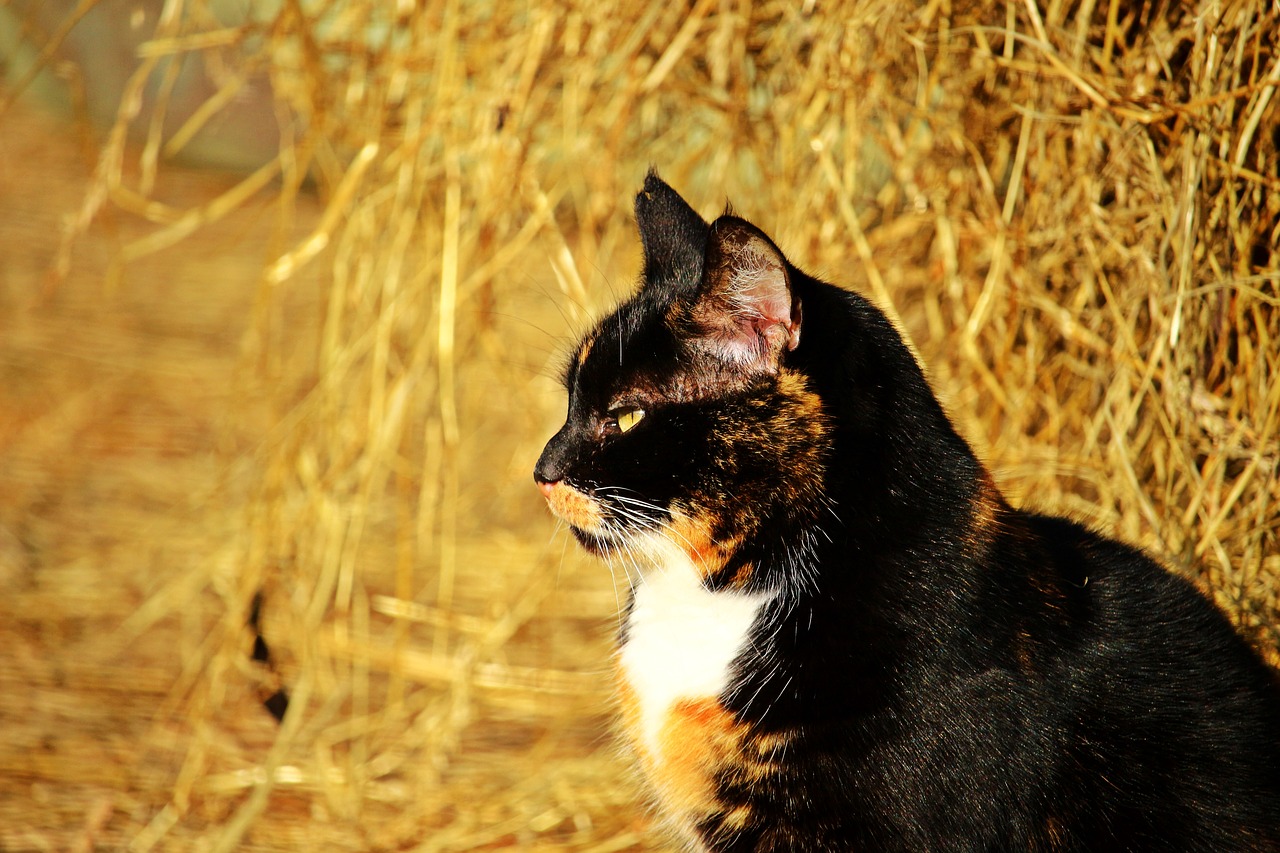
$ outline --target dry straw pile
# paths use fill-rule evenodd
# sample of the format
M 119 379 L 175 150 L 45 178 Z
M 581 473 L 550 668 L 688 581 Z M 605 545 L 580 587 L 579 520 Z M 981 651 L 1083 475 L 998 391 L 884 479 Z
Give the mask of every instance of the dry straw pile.
M 613 850 L 660 847 L 635 784 L 610 741 L 608 656 L 619 593 L 605 568 L 583 560 L 529 487 L 531 465 L 562 414 L 557 361 L 590 316 L 631 288 L 639 264 L 629 202 L 650 163 L 709 216 L 730 200 L 808 270 L 864 291 L 891 311 L 911 337 L 947 405 L 1015 499 L 1087 520 L 1152 549 L 1204 585 L 1269 654 L 1280 645 L 1280 9 L 1266 0 L 1088 0 L 606 3 L 284 0 L 231 16 L 214 0 L 175 0 L 128 19 L 142 38 L 114 125 L 85 135 L 58 166 L 75 181 L 38 270 L 12 267 L 3 287 L 0 544 L 5 658 L 0 667 L 0 849 L 259 850 Z M 267 153 L 239 177 L 199 175 L 178 164 L 208 129 L 265 91 Z M 50 22 L 38 4 L 12 4 L 41 63 L 50 64 L 94 13 L 128 14 L 131 5 L 103 1 Z M 208 96 L 182 115 L 171 105 L 183 69 L 205 76 Z M 24 75 L 12 68 L 4 115 L 13 156 L 26 111 L 10 102 Z M 261 701 L 283 688 L 290 711 L 278 724 Z M 86 75 L 61 62 L 70 92 L 86 91 Z M 254 656 L 255 615 L 271 657 Z

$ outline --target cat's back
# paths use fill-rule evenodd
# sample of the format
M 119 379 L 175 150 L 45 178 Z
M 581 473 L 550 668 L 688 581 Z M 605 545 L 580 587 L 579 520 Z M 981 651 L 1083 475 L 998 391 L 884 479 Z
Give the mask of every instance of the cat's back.
M 1036 616 L 1019 624 L 1007 648 L 1018 650 L 1018 635 L 1039 637 L 1035 658 L 1014 663 L 1035 687 L 1040 725 L 1058 732 L 1063 749 L 1055 762 L 1058 825 L 1075 827 L 1061 836 L 1075 841 L 1065 849 L 1280 850 L 1280 686 L 1275 673 L 1233 629 L 1221 612 L 1186 580 L 1175 575 L 1138 550 L 1061 518 L 1021 514 L 1035 547 L 1022 549 L 1021 558 L 1032 562 L 1008 567 L 1029 577 L 1026 609 Z
M 1054 623 L 1071 660 L 1079 657 L 1084 665 L 1111 671 L 1127 670 L 1130 686 L 1185 695 L 1190 684 L 1198 685 L 1198 695 L 1216 701 L 1242 691 L 1264 699 L 1265 710 L 1280 712 L 1280 678 L 1233 628 L 1223 613 L 1188 580 L 1172 572 L 1140 550 L 1065 518 L 1018 512 L 1035 547 L 1019 549 L 1006 570 L 1026 578 L 1024 590 L 1033 608 L 1043 615 L 1042 623 Z

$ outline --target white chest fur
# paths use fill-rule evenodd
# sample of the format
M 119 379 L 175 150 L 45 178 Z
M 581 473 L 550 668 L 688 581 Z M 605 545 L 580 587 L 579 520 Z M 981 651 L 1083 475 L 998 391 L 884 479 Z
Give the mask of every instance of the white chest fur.
M 751 595 L 733 592 L 710 592 L 705 589 L 692 562 L 678 550 L 662 548 L 655 555 L 653 567 L 645 571 L 636 588 L 620 658 L 621 667 L 639 705 L 642 738 L 651 752 L 658 752 L 662 725 L 671 706 L 679 700 L 718 697 L 730 684 L 730 665 L 744 647 L 761 607 L 773 596 L 765 594 Z

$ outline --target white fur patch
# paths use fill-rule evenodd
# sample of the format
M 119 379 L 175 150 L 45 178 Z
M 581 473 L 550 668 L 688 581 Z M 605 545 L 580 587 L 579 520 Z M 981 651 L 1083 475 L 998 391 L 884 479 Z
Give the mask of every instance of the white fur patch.
M 762 606 L 774 596 L 770 594 L 744 594 L 736 592 L 710 592 L 702 586 L 700 575 L 689 557 L 666 541 L 655 537 L 646 549 L 652 563 L 636 584 L 634 600 L 627 626 L 627 640 L 619 652 L 623 673 L 639 703 L 643 741 L 651 753 L 657 756 L 660 746 L 660 732 L 669 709 L 677 700 L 719 697 L 730 685 L 730 665 L 744 647 L 752 626 Z

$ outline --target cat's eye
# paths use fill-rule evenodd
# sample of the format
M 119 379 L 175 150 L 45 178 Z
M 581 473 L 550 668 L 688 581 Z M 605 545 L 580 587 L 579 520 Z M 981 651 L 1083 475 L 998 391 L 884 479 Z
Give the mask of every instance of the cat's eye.
M 636 426 L 645 416 L 644 409 L 634 406 L 621 406 L 610 410 L 609 415 L 612 421 L 621 433 L 626 433 Z

